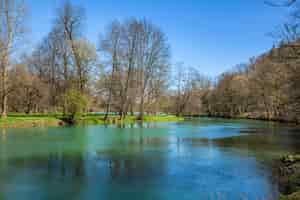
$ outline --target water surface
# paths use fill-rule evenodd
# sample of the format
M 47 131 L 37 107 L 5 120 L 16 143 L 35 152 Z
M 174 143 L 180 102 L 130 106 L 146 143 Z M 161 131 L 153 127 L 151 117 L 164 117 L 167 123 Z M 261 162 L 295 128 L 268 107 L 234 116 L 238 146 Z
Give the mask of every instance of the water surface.
M 89 199 L 93 200 L 106 199 L 112 200 L 119 199 L 177 200 L 192 199 L 248 200 L 278 199 L 278 190 L 276 182 L 272 177 L 270 162 L 274 157 L 290 152 L 299 152 L 300 142 L 300 135 L 297 127 L 274 123 L 242 120 L 226 120 L 202 118 L 178 123 L 162 123 L 138 125 L 129 125 L 124 127 L 108 126 L 65 127 L 51 128 L 11 129 L 0 129 L 0 200 L 40 200 L 61 199 L 70 200 Z

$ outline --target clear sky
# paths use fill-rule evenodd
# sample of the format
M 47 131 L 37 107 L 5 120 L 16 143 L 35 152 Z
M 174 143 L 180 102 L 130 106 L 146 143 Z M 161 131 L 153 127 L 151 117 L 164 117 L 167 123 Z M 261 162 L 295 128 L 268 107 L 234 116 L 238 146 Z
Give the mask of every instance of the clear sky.
M 71 0 L 74 4 L 83 6 L 86 10 L 87 18 L 86 32 L 86 37 L 96 44 L 98 43 L 98 36 L 113 19 L 125 19 L 132 17 L 146 18 L 159 26 L 166 34 L 172 50 L 172 63 L 183 62 L 190 66 L 198 67 L 202 73 L 211 76 L 215 76 L 231 68 L 236 64 L 247 61 L 250 57 L 259 55 L 271 48 L 275 40 L 266 34 L 273 31 L 281 23 L 287 19 L 287 15 L 284 8 L 276 8 L 265 5 L 263 0 Z M 47 34 L 51 27 L 53 20 L 55 9 L 61 4 L 62 0 L 27 0 L 30 9 L 29 22 L 31 29 L 28 37 L 33 38 L 32 46 L 39 41 Z

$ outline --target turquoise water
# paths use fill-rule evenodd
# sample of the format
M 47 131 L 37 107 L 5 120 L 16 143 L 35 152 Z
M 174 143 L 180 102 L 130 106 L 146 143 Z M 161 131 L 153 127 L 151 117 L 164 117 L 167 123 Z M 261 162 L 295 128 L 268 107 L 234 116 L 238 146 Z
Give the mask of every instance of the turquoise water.
M 0 129 L 0 200 L 20 200 L 85 199 L 97 200 L 102 199 L 112 200 L 119 199 L 179 200 L 190 199 L 204 200 L 209 199 L 231 200 L 247 200 L 278 199 L 278 187 L 272 176 L 270 162 L 273 158 L 288 152 L 300 152 L 300 135 L 297 127 L 273 123 L 242 120 L 225 120 L 204 118 L 177 123 L 164 123 L 124 126 L 126 127 L 108 126 L 64 127 L 52 128 L 12 129 Z

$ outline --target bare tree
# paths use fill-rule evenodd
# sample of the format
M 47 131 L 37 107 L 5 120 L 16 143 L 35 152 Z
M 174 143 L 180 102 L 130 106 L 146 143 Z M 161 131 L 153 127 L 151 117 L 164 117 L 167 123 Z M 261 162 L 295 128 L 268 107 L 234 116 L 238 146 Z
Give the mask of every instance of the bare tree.
M 119 111 L 121 119 L 125 118 L 127 114 L 129 103 L 128 99 L 130 99 L 128 95 L 130 89 L 135 88 L 135 86 L 132 86 L 135 66 L 136 68 L 137 61 L 136 57 L 138 48 L 138 44 L 140 29 L 141 28 L 137 20 L 135 18 L 124 23 L 123 31 L 124 31 L 123 39 L 125 51 L 123 55 L 124 55 L 124 66 L 125 68 L 124 81 L 122 81 L 122 87 L 120 95 L 121 97 L 120 107 L 120 111 Z
M 122 29 L 120 22 L 116 21 L 113 21 L 109 27 L 107 32 L 104 37 L 100 42 L 100 49 L 99 47 L 100 52 L 103 52 L 103 55 L 107 57 L 108 61 L 103 65 L 107 65 L 111 66 L 111 68 L 108 73 L 109 73 L 108 77 L 106 79 L 106 83 L 102 83 L 103 85 L 107 85 L 107 89 L 108 97 L 106 101 L 105 111 L 106 111 L 105 117 L 105 121 L 108 117 L 109 112 L 110 114 L 113 97 L 115 97 L 117 88 L 116 89 L 116 85 L 120 82 L 117 79 L 117 72 L 119 71 L 118 66 L 119 66 L 121 57 L 120 52 L 121 39 Z
M 201 111 L 201 94 L 205 91 L 210 87 L 210 83 L 209 79 L 202 75 L 200 73 L 196 68 L 191 67 L 187 67 L 182 63 L 178 63 L 176 67 L 175 78 L 176 85 L 174 97 L 174 107 L 173 112 L 178 116 L 185 114 L 193 114 L 191 115 L 197 114 L 191 110 L 194 109 L 198 110 L 199 115 Z
M 28 66 L 31 72 L 32 73 L 40 78 L 45 84 L 49 85 L 50 94 L 49 99 L 48 108 L 55 111 L 61 107 L 60 103 L 65 93 L 71 89 L 77 89 L 82 93 L 88 93 L 90 88 L 90 82 L 93 78 L 91 73 L 95 68 L 97 56 L 95 46 L 83 37 L 82 31 L 84 20 L 84 16 L 83 9 L 75 6 L 67 1 L 57 11 L 57 15 L 54 21 L 53 26 L 50 32 L 35 49 L 32 54 L 28 59 Z
M 82 32 L 85 20 L 85 10 L 81 7 L 77 7 L 79 6 L 72 5 L 70 1 L 66 1 L 61 8 L 58 9 L 57 14 L 58 15 L 55 21 L 56 25 L 58 29 L 63 30 L 63 36 L 66 43 L 70 47 L 74 61 L 74 64 L 76 68 L 77 74 L 80 78 L 82 69 L 83 68 L 81 60 L 80 52 L 78 49 L 78 42 L 82 37 Z M 82 91 L 80 92 L 84 92 L 84 87 L 83 82 L 81 77 L 77 82 L 77 87 Z M 66 68 L 67 63 L 64 63 Z M 64 56 L 67 57 L 66 53 Z M 65 57 L 65 62 L 67 61 Z
M 272 6 L 276 6 L 276 7 L 280 6 L 281 7 L 290 6 L 296 3 L 298 1 L 296 0 L 285 0 L 277 1 L 273 1 L 269 0 L 271 1 L 265 1 L 265 4 Z
M 149 102 L 153 103 L 153 97 L 158 95 L 160 89 L 164 86 L 169 66 L 169 47 L 166 41 L 166 38 L 159 28 L 155 26 L 146 20 L 139 20 L 133 18 L 122 23 L 115 21 L 109 26 L 107 32 L 101 41 L 100 48 L 101 51 L 105 57 L 104 65 L 110 69 L 106 72 L 110 75 L 105 76 L 107 81 L 107 93 L 106 113 L 108 113 L 111 109 L 112 102 L 114 102 L 115 108 L 119 113 L 121 118 L 125 117 L 129 111 L 133 113 L 138 103 L 139 118 L 143 119 L 146 98 Z
M 81 92 L 86 92 L 88 83 L 90 79 L 90 74 L 93 70 L 96 64 L 97 55 L 96 54 L 96 49 L 93 44 L 92 45 L 89 41 L 81 39 L 83 40 L 78 40 L 74 42 L 75 49 L 76 53 L 75 52 L 77 59 L 76 64 L 78 61 L 78 64 L 76 68 L 76 82 Z
M 71 56 L 66 56 L 66 54 L 70 54 L 69 50 L 65 42 L 62 32 L 58 29 L 55 26 L 50 32 L 36 47 L 30 56 L 27 57 L 27 61 L 28 67 L 31 73 L 39 77 L 45 84 L 49 85 L 50 95 L 48 104 L 49 110 L 56 111 L 56 107 L 61 97 L 63 92 L 67 91 L 72 84 L 73 79 L 72 71 L 70 68 Z
M 8 99 L 9 99 L 8 104 L 10 109 L 8 110 L 15 112 L 23 112 L 27 113 L 36 112 L 43 112 L 47 110 L 49 105 L 47 102 L 49 95 L 49 88 L 48 90 L 49 85 L 45 84 L 38 76 L 33 74 L 29 71 L 27 67 L 26 62 L 21 62 L 20 64 L 14 65 L 10 71 L 9 76 L 10 81 L 11 79 L 13 90 L 9 92 Z
M 144 20 L 138 22 L 140 26 L 140 29 L 138 45 L 138 60 L 137 71 L 139 87 L 139 96 L 140 100 L 139 105 L 139 119 L 143 120 L 144 112 L 145 97 L 151 95 L 154 89 L 159 89 L 163 84 L 166 80 L 166 76 L 169 70 L 169 46 L 167 43 L 166 38 L 164 34 L 160 29 L 149 22 Z
M 6 118 L 7 112 L 7 108 L 8 86 L 8 69 L 10 65 L 11 61 L 11 55 L 13 54 L 17 44 L 20 40 L 24 32 L 25 9 L 25 5 L 23 1 L 19 0 L 0 0 L 0 24 L 0 54 L 1 76 L 1 107 L 2 111 L 1 116 Z

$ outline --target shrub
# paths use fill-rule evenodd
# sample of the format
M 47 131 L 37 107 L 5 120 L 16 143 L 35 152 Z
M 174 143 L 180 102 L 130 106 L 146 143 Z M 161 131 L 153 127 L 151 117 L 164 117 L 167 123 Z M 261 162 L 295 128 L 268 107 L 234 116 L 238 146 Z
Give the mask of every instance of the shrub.
M 72 122 L 73 122 L 76 116 L 80 115 L 80 113 L 84 112 L 86 109 L 88 102 L 88 100 L 86 96 L 77 90 L 71 89 L 72 90 L 68 90 L 63 97 L 63 101 L 64 115 L 68 119 Z

